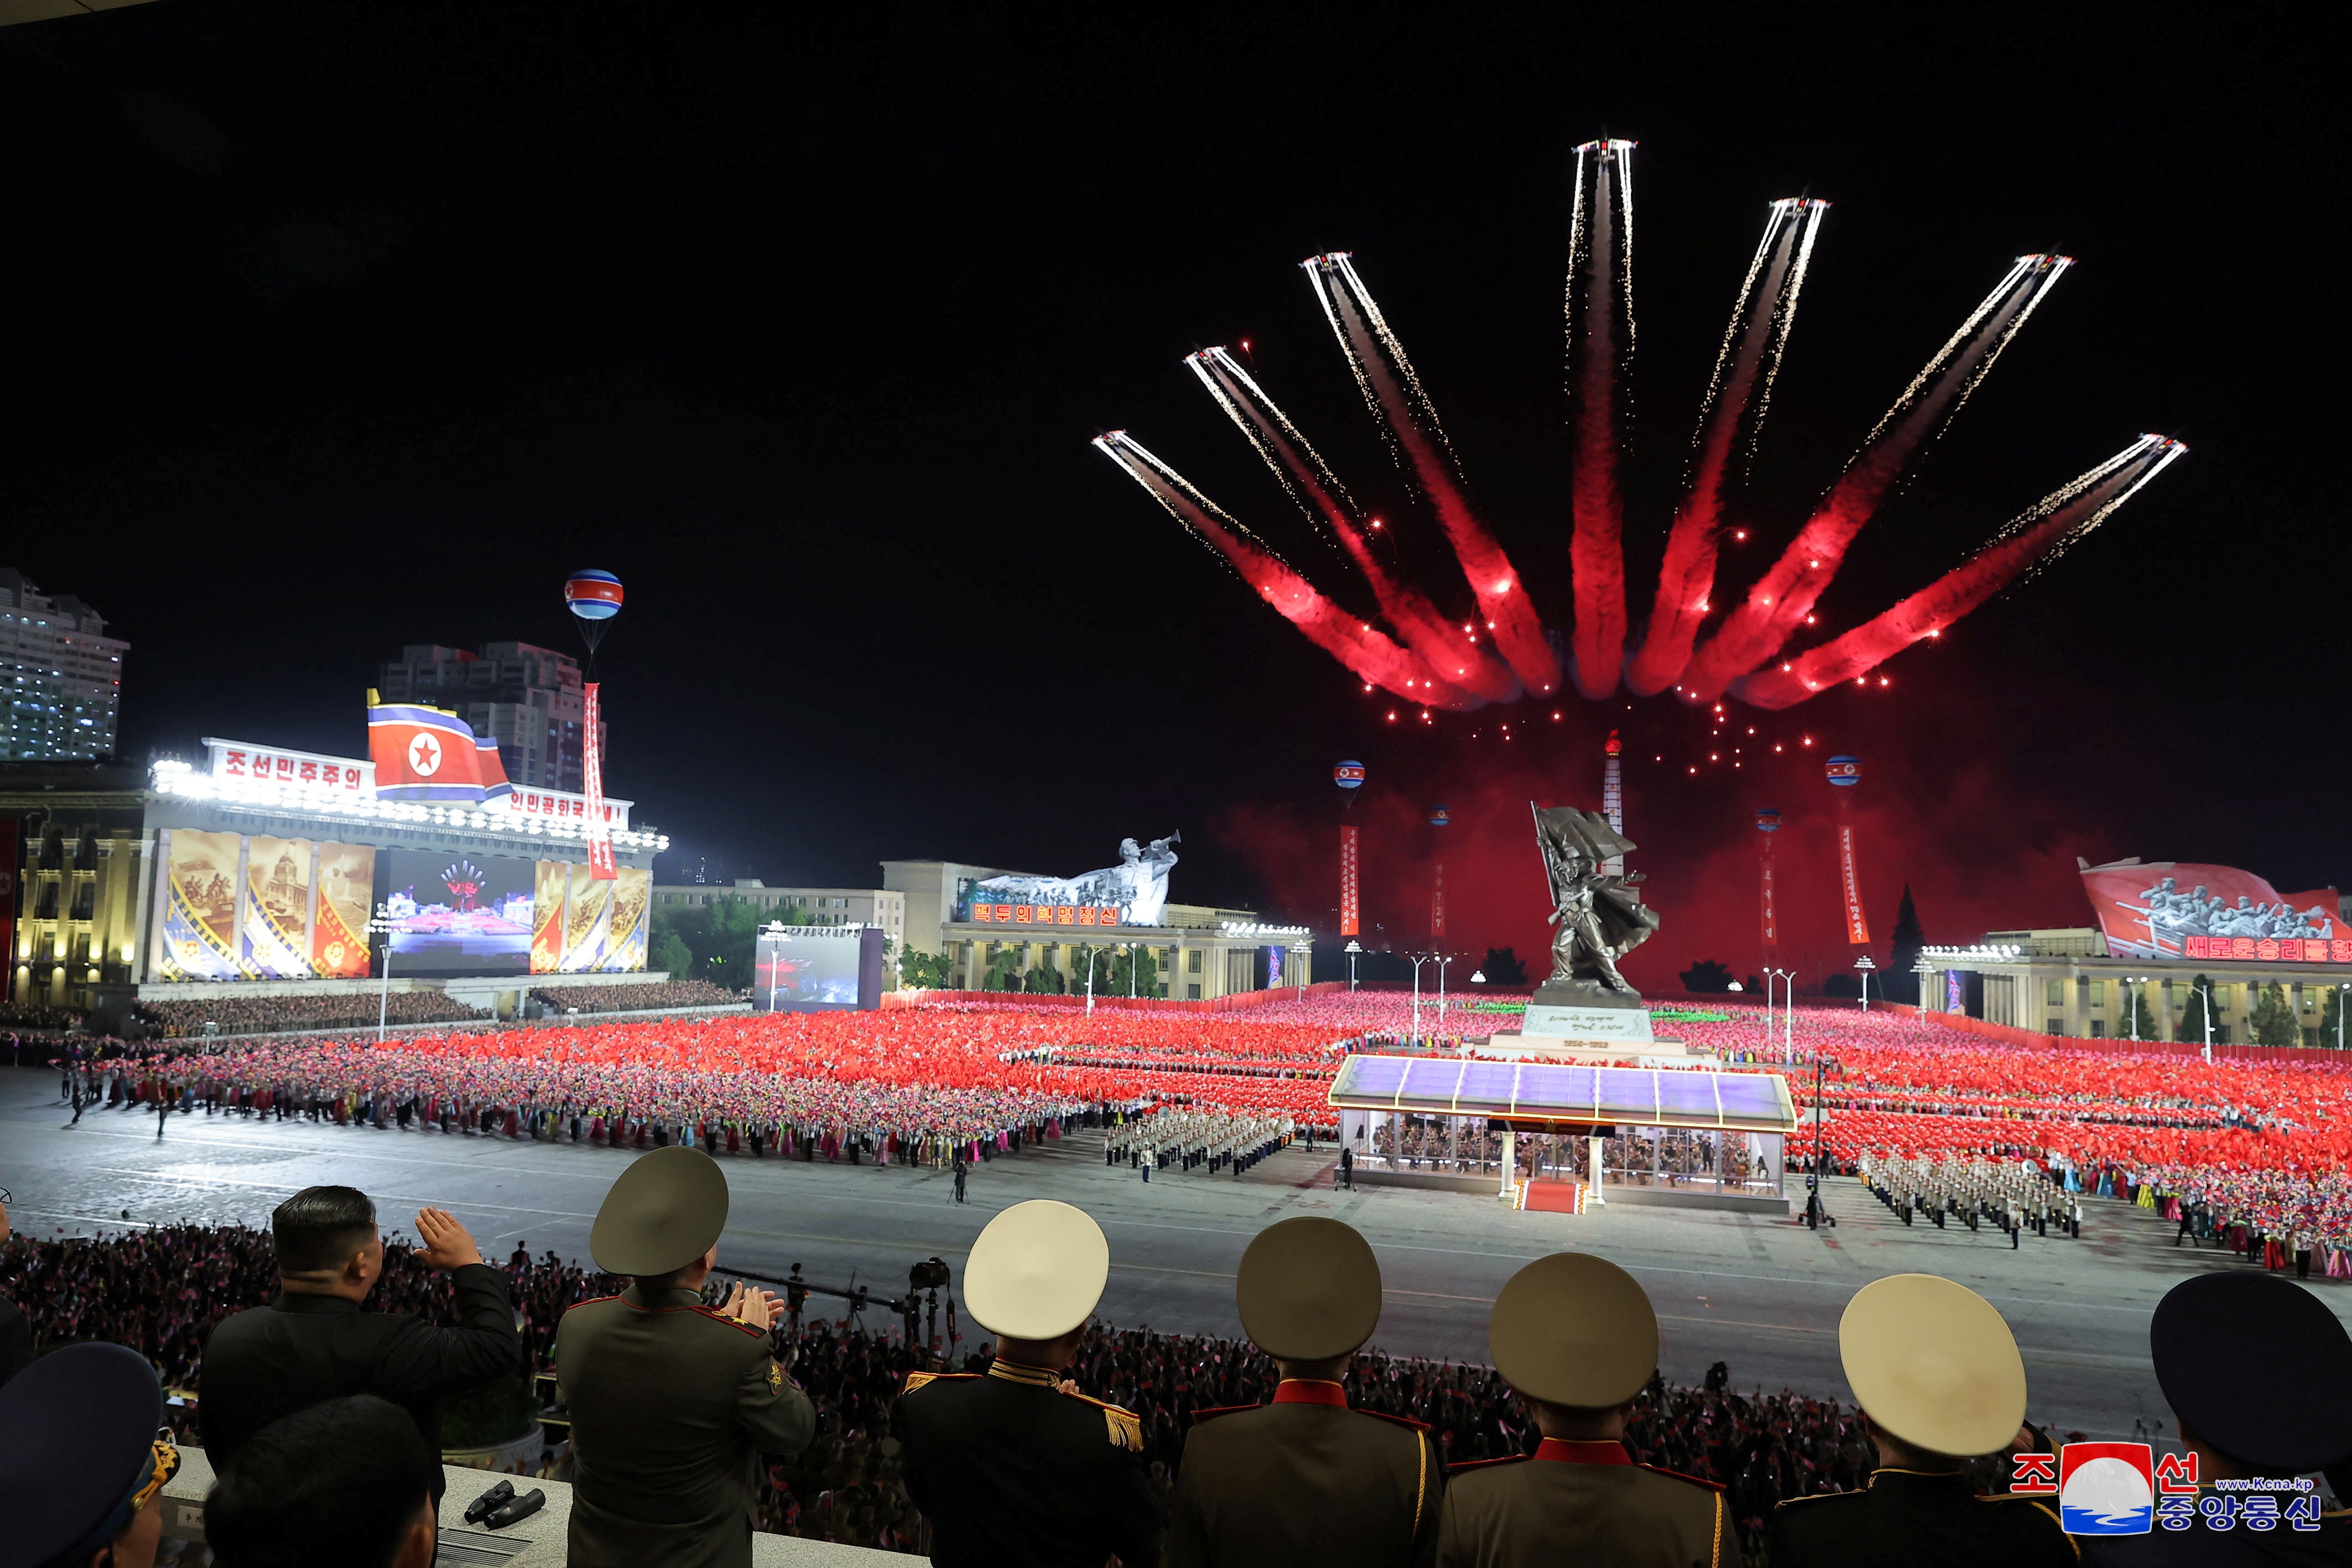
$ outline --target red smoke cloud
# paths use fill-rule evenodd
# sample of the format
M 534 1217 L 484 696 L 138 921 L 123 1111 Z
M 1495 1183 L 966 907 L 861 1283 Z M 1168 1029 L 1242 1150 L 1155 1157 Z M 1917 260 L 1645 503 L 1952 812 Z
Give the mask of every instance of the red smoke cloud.
M 1797 968 L 1804 990 L 1849 967 L 1857 951 L 1845 945 L 1834 834 L 1838 805 L 1821 771 L 1823 756 L 1845 748 L 1862 755 L 1865 775 L 1849 802 L 1875 959 L 1886 964 L 1901 889 L 1909 883 L 1929 942 L 1965 942 L 1995 929 L 2091 924 L 2074 862 L 2162 848 L 2118 844 L 2084 823 L 2081 810 L 2058 798 L 2021 799 L 2007 781 L 2010 759 L 1953 737 L 1996 730 L 1994 714 L 1964 697 L 1930 713 L 1906 705 L 1871 712 L 1863 698 L 1839 717 L 1853 742 L 1828 728 L 1821 744 L 1743 769 L 1685 777 L 1673 762 L 1652 764 L 1638 724 L 1628 727 L 1626 833 L 1638 846 L 1627 866 L 1648 874 L 1643 893 L 1663 916 L 1662 931 L 1625 960 L 1625 973 L 1646 992 L 1678 990 L 1678 972 L 1700 958 L 1718 958 L 1742 978 L 1766 966 L 1759 917 L 1761 840 L 1753 815 L 1767 805 L 1785 813 L 1774 848 L 1779 875 L 1780 967 Z M 1361 828 L 1365 946 L 1426 949 L 1433 862 L 1444 861 L 1449 949 L 1479 960 L 1488 946 L 1514 947 L 1537 979 L 1548 972 L 1549 908 L 1528 802 L 1600 809 L 1601 733 L 1561 734 L 1549 727 L 1519 742 L 1429 737 L 1433 750 L 1382 758 L 1368 751 L 1373 779 L 1344 820 L 1337 799 L 1307 807 L 1249 805 L 1224 813 L 1210 825 L 1259 876 L 1269 915 L 1336 932 L 1338 827 L 1345 819 Z M 1446 801 L 1453 825 L 1434 830 L 1423 820 L 1428 802 Z

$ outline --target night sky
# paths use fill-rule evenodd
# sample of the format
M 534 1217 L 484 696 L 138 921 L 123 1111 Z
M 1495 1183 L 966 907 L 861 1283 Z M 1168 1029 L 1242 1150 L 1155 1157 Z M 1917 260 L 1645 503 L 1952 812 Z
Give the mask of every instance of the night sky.
M 1570 13 L 1225 7 L 431 4 L 163 3 L 0 32 L 10 235 L 3 563 L 96 604 L 128 640 L 122 754 L 136 761 L 213 733 L 353 754 L 373 667 L 406 643 L 576 644 L 558 589 L 576 566 L 616 571 L 630 597 L 601 659 L 613 737 L 606 786 L 674 836 L 665 872 L 870 885 L 881 857 L 944 857 L 1069 874 L 1110 862 L 1119 836 L 1185 835 L 1173 894 L 1331 926 L 1335 759 L 1364 759 L 1368 911 L 1400 946 L 1425 936 L 1431 801 L 1444 800 L 1450 945 L 1541 946 L 1543 899 L 1524 802 L 1598 804 L 1600 736 L 1629 737 L 1629 828 L 1666 928 L 1628 967 L 1644 985 L 1703 955 L 1757 967 L 1754 809 L 1784 810 L 1786 954 L 1841 967 L 1823 755 L 1859 754 L 1864 886 L 1881 953 L 1906 883 L 1934 940 L 2084 918 L 2075 854 L 2243 864 L 2287 890 L 2352 881 L 2342 815 L 2341 631 L 2352 549 L 2338 494 L 2347 160 L 2333 39 L 2291 26 L 2300 11 L 1951 12 L 1905 21 L 1884 7 Z M 1455 609 L 1468 601 L 1384 451 L 1296 263 L 1346 248 L 1421 371 L 1485 511 L 1556 626 L 1568 622 L 1568 465 L 1559 318 L 1573 145 L 1602 132 L 1637 140 L 1629 577 L 1642 615 L 1706 375 L 1769 199 L 1805 192 L 1832 200 L 1717 601 L 1763 566 L 1895 394 L 2020 252 L 2057 248 L 2080 258 L 1896 500 L 1862 535 L 1822 617 L 1836 632 L 1927 582 L 2042 494 L 2147 430 L 2179 435 L 2191 454 L 2061 563 L 1885 670 L 1892 681 L 1761 717 L 1738 771 L 1670 698 L 1403 723 L 1273 614 L 1087 442 L 1124 426 L 1352 603 L 1370 608 L 1179 361 L 1192 347 L 1250 339 L 1255 369 Z

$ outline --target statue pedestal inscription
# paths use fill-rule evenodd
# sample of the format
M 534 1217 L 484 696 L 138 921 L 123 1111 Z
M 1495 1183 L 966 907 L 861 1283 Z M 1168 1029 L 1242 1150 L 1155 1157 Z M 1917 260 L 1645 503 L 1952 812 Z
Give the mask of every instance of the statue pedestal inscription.
M 1646 1008 L 1547 1005 L 1539 1001 L 1528 1006 L 1522 1029 L 1522 1037 L 1580 1042 L 1647 1044 L 1655 1040 Z

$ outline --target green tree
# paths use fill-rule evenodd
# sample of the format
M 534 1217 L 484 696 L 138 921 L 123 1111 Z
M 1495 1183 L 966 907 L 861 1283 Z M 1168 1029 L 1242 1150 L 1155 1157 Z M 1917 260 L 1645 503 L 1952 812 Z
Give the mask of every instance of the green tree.
M 2118 980 L 2119 1002 L 2117 1018 L 2112 1032 L 2116 1038 L 2147 1040 L 2158 1039 L 2159 1027 L 2147 999 L 2144 987 L 2130 980 Z
M 652 940 L 648 958 L 648 967 L 653 969 L 667 972 L 674 977 L 687 977 L 692 973 L 695 963 L 693 952 L 675 930 L 662 932 Z
M 1924 933 L 1915 907 L 1911 890 L 1906 883 L 1898 906 L 1889 965 L 1878 978 L 1888 1000 L 1916 1005 L 1919 999 L 1918 991 L 1919 977 L 1913 969 L 1925 945 Z
M 2252 1043 L 2267 1047 L 2294 1047 L 2303 1044 L 2301 1023 L 2286 997 L 2284 986 L 2274 982 L 2263 988 L 2250 1017 Z
M 1096 995 L 1129 996 L 1139 998 L 1157 998 L 1160 993 L 1156 957 L 1150 948 L 1138 946 L 1115 953 L 1107 966 L 1097 961 Z M 1102 973 L 1107 967 L 1108 977 Z
M 2193 978 L 2189 989 L 2185 1010 L 2176 1034 L 2176 1040 L 2202 1045 L 2207 1035 L 2208 998 L 2210 994 L 2210 982 L 2207 976 L 2200 974 Z M 2219 1008 L 2211 1009 L 2213 1043 L 2226 1043 L 2226 1028 L 2219 1020 Z
M 992 958 L 981 988 L 990 991 L 1017 991 L 1022 989 L 1021 977 L 1022 949 L 1016 946 L 1007 945 L 999 947 Z
M 700 977 L 730 989 L 748 989 L 753 983 L 756 933 L 765 922 L 765 912 L 740 898 L 726 897 L 707 907 L 709 919 L 705 945 L 697 947 Z
M 1034 994 L 1062 994 L 1066 989 L 1065 978 L 1050 956 L 1045 956 L 1027 971 L 1025 991 Z
M 2343 1014 L 2345 990 L 2339 987 L 2329 986 L 2322 1009 L 2318 1044 L 2323 1048 L 2338 1049 L 2339 1043 L 2352 1048 L 2352 1030 L 2347 1030 Z
M 1495 947 L 1490 946 L 1479 968 L 1486 977 L 1486 983 L 1496 986 L 1514 987 L 1525 985 L 1528 979 L 1526 966 L 1511 946 Z
M 952 963 L 948 956 L 927 953 L 909 946 L 901 955 L 898 960 L 898 974 L 901 986 L 912 988 L 946 988 L 951 977 Z
M 1731 970 L 1718 960 L 1703 959 L 1679 973 L 1685 990 L 1690 993 L 1720 993 L 1727 991 L 1733 978 Z

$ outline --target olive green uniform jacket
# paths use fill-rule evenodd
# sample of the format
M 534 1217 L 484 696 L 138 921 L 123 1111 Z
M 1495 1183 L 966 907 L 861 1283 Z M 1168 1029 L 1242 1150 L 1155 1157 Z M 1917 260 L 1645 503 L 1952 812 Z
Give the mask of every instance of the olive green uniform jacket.
M 1445 1469 L 1423 1424 L 1349 1408 L 1339 1384 L 1286 1379 L 1269 1405 L 1201 1412 L 1189 1434 L 1168 1523 L 1167 1568 L 1299 1568 L 1317 1562 L 1345 1563 L 1355 1568 L 1427 1568 L 1434 1563 Z
M 749 1568 L 759 1455 L 797 1456 L 815 1433 L 814 1408 L 775 1361 L 768 1333 L 712 1312 L 691 1290 L 641 1291 L 634 1284 L 618 1296 L 580 1303 L 560 1323 L 554 1348 L 559 1393 L 570 1408 L 575 1477 L 568 1540 L 569 1568 Z
M 1546 1438 L 1535 1456 L 1457 1466 L 1448 1480 L 1437 1557 L 1439 1568 L 1549 1568 L 1560 1563 L 1584 1568 L 1722 1568 L 1739 1555 L 1718 1487 L 1632 1461 L 1621 1443 L 1571 1442 Z

